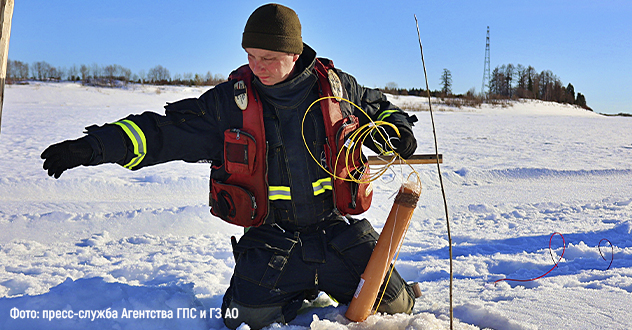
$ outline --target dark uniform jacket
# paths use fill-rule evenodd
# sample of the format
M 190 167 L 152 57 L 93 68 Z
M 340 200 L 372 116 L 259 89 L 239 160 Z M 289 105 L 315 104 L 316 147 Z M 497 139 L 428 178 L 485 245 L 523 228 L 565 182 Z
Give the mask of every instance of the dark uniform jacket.
M 297 62 L 297 69 L 290 79 L 273 86 L 263 85 L 255 76 L 253 84 L 262 100 L 265 131 L 268 148 L 268 182 L 270 186 L 288 187 L 291 193 L 291 199 L 271 200 L 269 217 L 274 217 L 273 222 L 292 228 L 306 227 L 320 221 L 331 213 L 334 207 L 331 190 L 319 190 L 318 194 L 312 186 L 328 175 L 316 162 L 305 148 L 301 131 L 303 124 L 305 139 L 314 156 L 322 155 L 325 142 L 325 131 L 320 106 L 316 102 L 303 123 L 303 117 L 309 105 L 319 97 L 317 79 L 313 69 L 316 53 L 306 44 L 303 53 Z M 145 112 L 139 115 L 131 115 L 115 123 L 88 127 L 89 140 L 95 150 L 92 165 L 113 161 L 132 170 L 173 160 L 182 160 L 186 162 L 210 162 L 214 165 L 223 163 L 223 132 L 231 127 L 231 114 L 238 110 L 234 96 L 234 81 L 228 81 L 212 88 L 196 99 L 188 99 L 165 105 L 165 115 L 152 112 Z M 363 109 L 373 121 L 384 120 L 394 124 L 400 129 L 411 129 L 412 122 L 416 120 L 389 102 L 380 91 L 359 86 L 354 77 L 336 69 L 349 100 Z M 361 126 L 369 122 L 365 114 L 356 109 L 355 114 L 359 119 Z M 371 139 L 366 139 L 365 144 L 375 150 Z

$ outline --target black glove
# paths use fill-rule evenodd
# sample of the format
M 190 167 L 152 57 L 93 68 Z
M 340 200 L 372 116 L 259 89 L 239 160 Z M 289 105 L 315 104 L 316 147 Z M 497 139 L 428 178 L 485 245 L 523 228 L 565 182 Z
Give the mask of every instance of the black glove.
M 405 127 L 398 127 L 399 132 L 401 136 L 397 140 L 397 134 L 392 134 L 395 138 L 391 140 L 391 144 L 395 147 L 395 151 L 399 154 L 401 158 L 407 159 L 415 153 L 417 147 L 417 143 L 415 138 L 411 130 Z
M 41 158 L 45 160 L 43 166 L 44 170 L 48 170 L 48 176 L 54 176 L 57 180 L 64 171 L 81 165 L 86 165 L 91 161 L 93 154 L 93 149 L 92 147 L 85 137 L 75 140 L 67 140 L 60 143 L 51 145 L 41 154 Z

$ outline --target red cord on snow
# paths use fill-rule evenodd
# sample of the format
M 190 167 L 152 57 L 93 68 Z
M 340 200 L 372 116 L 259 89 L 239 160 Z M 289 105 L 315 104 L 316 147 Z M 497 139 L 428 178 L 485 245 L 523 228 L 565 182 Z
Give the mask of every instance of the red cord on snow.
M 602 239 L 601 239 L 598 245 L 599 252 L 602 258 L 606 261 L 607 261 L 603 254 L 601 250 L 601 243 L 604 241 L 608 242 L 610 244 L 611 248 L 611 260 L 609 265 L 606 270 L 609 270 L 612 264 L 614 255 L 614 249 L 612 244 L 608 239 L 604 238 Z
M 542 278 L 547 275 L 557 267 L 563 256 L 565 251 L 565 240 L 562 234 L 557 232 L 555 232 L 550 236 L 549 245 L 549 251 L 554 262 L 554 265 L 549 271 L 542 275 L 538 277 L 530 279 L 522 280 L 524 279 L 508 279 L 510 278 L 501 279 L 494 281 L 494 285 L 495 284 L 502 281 L 511 281 L 524 282 L 533 281 Z M 556 262 L 553 256 L 551 245 L 552 239 L 555 235 L 559 235 L 562 238 L 563 242 L 563 249 L 562 253 Z
M 524 282 L 533 281 L 541 278 L 547 275 L 557 267 L 563 256 L 565 251 L 565 239 L 561 233 L 555 232 L 550 236 L 549 245 L 549 250 L 552 260 L 553 258 L 554 265 L 549 271 L 542 275 L 538 277 L 530 279 L 522 280 L 524 279 L 511 279 L 507 278 L 494 281 L 494 285 L 495 284 L 502 281 L 511 281 Z M 563 241 L 563 250 L 560 256 L 556 262 L 554 258 L 551 246 L 552 239 L 554 235 L 559 235 Z M 601 250 L 601 246 L 602 242 L 606 242 L 610 245 L 611 249 L 611 258 L 610 263 L 606 269 L 608 271 L 613 262 L 614 254 L 614 248 L 612 243 L 608 239 L 604 238 L 600 240 L 598 246 L 599 252 L 602 258 L 606 261 L 607 260 Z

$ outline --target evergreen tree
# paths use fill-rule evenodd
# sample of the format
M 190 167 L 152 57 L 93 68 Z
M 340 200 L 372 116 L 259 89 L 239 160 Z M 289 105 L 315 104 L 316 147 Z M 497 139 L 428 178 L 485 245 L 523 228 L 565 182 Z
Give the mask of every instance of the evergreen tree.
M 512 91 L 512 84 L 514 73 L 514 68 L 513 64 L 508 64 L 505 68 L 505 76 L 506 82 L 504 87 L 505 89 L 503 94 L 511 98 L 513 94 Z
M 448 69 L 444 68 L 443 73 L 441 77 L 442 92 L 444 95 L 448 95 L 452 93 L 452 78 L 451 73 Z
M 575 95 L 574 86 L 570 83 L 569 83 L 566 88 L 566 102 L 571 104 L 575 104 Z
M 581 107 L 586 108 L 587 108 L 587 105 L 586 100 L 583 94 L 579 93 L 577 93 L 576 101 L 575 104 Z

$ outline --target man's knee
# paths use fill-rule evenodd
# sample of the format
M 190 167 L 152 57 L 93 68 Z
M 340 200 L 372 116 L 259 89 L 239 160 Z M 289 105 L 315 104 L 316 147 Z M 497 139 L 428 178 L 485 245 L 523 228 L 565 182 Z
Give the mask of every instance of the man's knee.
M 385 282 L 380 291 L 385 290 L 384 297 L 381 302 L 376 301 L 378 312 L 386 313 L 390 314 L 403 313 L 411 314 L 415 301 L 415 294 L 412 285 L 407 284 L 405 280 L 401 276 L 396 269 L 391 268 L 392 272 L 387 286 Z
M 401 283 L 403 284 L 400 289 L 394 297 L 388 300 L 382 300 L 379 304 L 377 311 L 380 312 L 390 314 L 402 313 L 411 314 L 414 306 L 415 300 L 414 293 L 407 283 Z

